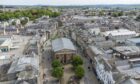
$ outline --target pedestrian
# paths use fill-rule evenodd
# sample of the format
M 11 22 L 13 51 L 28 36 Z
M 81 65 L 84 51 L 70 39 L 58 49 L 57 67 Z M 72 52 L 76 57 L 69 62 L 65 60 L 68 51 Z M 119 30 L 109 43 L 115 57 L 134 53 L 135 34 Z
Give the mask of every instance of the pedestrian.
M 90 66 L 88 66 L 88 70 L 90 70 Z

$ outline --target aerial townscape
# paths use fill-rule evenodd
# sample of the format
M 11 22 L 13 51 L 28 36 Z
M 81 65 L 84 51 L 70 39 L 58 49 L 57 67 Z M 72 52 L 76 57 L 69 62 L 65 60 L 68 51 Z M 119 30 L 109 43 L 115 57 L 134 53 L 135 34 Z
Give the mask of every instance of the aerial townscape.
M 103 5 L 69 6 L 53 6 L 37 5 L 33 6 L 5 5 L 1 5 L 0 8 L 0 84 L 140 84 L 140 5 Z

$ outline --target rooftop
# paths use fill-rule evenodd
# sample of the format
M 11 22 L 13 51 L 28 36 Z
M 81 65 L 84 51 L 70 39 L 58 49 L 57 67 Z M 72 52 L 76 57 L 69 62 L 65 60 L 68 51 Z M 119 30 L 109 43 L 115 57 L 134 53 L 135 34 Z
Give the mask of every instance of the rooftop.
M 126 55 L 132 53 L 139 53 L 140 51 L 139 47 L 135 46 L 118 46 L 112 49 L 114 49 L 115 50 Z
M 140 43 L 140 38 L 133 38 L 129 39 L 126 40 L 136 43 Z
M 65 49 L 74 50 L 76 50 L 73 44 L 70 40 L 71 39 L 63 38 L 59 38 L 52 41 L 52 48 L 54 51 L 54 52 Z
M 89 46 L 91 49 L 95 54 L 96 55 L 103 55 L 104 54 L 101 50 L 94 46 Z
M 113 36 L 125 35 L 129 35 L 133 34 L 136 35 L 136 32 L 135 31 L 131 31 L 127 29 L 117 29 L 119 30 L 115 30 L 103 32 L 103 35 L 108 36 L 111 34 Z
M 38 70 L 38 62 L 37 58 L 33 57 L 27 57 L 23 56 L 25 57 L 21 57 L 13 62 L 11 65 L 10 69 L 9 69 L 8 73 L 15 73 L 16 72 L 25 70 L 27 66 L 32 66 L 34 70 L 35 69 Z

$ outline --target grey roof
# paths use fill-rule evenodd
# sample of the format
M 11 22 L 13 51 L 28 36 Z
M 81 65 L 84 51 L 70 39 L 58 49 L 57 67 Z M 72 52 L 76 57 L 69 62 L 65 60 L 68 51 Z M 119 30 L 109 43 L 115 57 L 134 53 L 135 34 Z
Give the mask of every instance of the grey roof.
M 10 69 L 9 68 L 8 73 L 14 73 L 19 71 L 23 71 L 27 68 L 26 67 L 30 65 L 31 66 L 35 69 L 36 69 L 37 71 L 39 66 L 38 61 L 36 57 L 24 57 L 26 56 L 22 57 L 18 59 L 16 59 L 16 60 L 12 62 Z
M 136 43 L 140 43 L 140 38 L 133 38 L 129 39 L 126 40 Z
M 103 55 L 104 54 L 100 49 L 95 46 L 89 46 L 96 56 L 97 55 Z
M 127 80 L 120 84 L 139 84 L 133 79 L 129 79 Z
M 139 54 L 140 52 L 140 48 L 136 46 L 119 46 L 112 48 L 117 51 L 126 55 L 128 55 Z
M 74 50 L 76 50 L 73 44 L 70 39 L 64 38 L 59 38 L 52 41 L 52 48 L 54 52 L 65 49 Z

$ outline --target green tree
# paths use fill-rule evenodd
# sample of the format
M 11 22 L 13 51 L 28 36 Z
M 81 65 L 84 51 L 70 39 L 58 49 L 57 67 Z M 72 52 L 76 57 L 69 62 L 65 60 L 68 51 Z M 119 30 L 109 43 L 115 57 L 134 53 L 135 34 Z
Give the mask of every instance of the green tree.
M 60 79 L 63 75 L 64 72 L 63 71 L 62 67 L 55 67 L 57 68 L 53 68 L 52 72 L 52 76 L 57 78 Z
M 82 66 L 77 66 L 75 70 L 75 73 L 76 77 L 80 78 L 80 79 L 84 76 L 85 72 Z
M 59 67 L 63 66 L 62 65 L 59 60 L 54 60 L 52 63 L 52 67 L 54 68 Z
M 79 65 L 82 65 L 83 64 L 83 60 L 79 57 L 81 56 L 74 56 L 72 60 L 72 65 L 75 67 Z
M 118 14 L 115 12 L 113 12 L 112 15 L 114 17 L 118 17 Z
M 118 12 L 118 16 L 123 16 L 123 12 Z
M 34 20 L 45 15 L 49 15 L 51 17 L 56 17 L 60 15 L 60 13 L 58 12 L 54 12 L 48 9 L 44 9 L 46 8 L 42 9 L 38 8 L 40 9 L 35 8 L 37 9 L 33 8 L 35 9 L 20 10 L 13 11 L 1 12 L 0 13 L 0 19 L 1 21 L 8 20 L 12 18 L 28 17 L 29 17 L 30 20 Z
M 16 22 L 14 21 L 13 20 L 12 25 L 16 25 Z
M 104 11 L 102 10 L 103 11 L 99 11 L 99 16 L 103 16 L 104 15 Z
M 137 16 L 135 20 L 138 21 L 140 21 L 140 15 L 138 16 Z
M 28 19 L 26 18 L 22 20 L 21 19 L 21 23 L 23 26 L 27 24 L 28 23 Z

